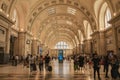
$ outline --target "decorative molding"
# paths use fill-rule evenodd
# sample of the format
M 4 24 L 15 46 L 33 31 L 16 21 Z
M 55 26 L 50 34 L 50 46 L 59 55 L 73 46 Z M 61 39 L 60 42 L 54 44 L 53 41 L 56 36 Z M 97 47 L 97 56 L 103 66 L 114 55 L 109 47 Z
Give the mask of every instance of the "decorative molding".
M 27 26 L 28 27 L 30 27 L 27 29 L 31 29 L 29 28 L 32 27 L 34 21 L 37 16 L 45 9 L 51 6 L 62 5 L 68 5 L 69 7 L 69 5 L 74 7 L 78 9 L 84 14 L 85 14 L 88 19 L 89 17 L 90 22 L 91 21 L 93 28 L 96 24 L 96 23 L 93 17 L 89 11 L 85 8 L 79 4 L 73 1 L 67 0 L 67 2 L 63 0 L 59 0 L 58 3 L 56 0 L 54 1 L 50 1 L 46 3 L 46 2 L 41 3 L 43 4 L 37 5 L 39 7 L 36 7 L 36 9 L 32 11 L 32 14 L 36 12 L 36 16 L 30 16 L 32 17 L 28 20 L 29 22 Z M 46 5 L 47 3 L 47 7 Z
M 120 20 L 120 11 L 117 15 L 112 18 L 109 22 L 110 24 L 114 24 L 116 22 Z
M 9 24 L 10 26 L 14 24 L 15 23 L 11 20 L 13 19 L 11 19 L 4 14 L 5 13 L 0 12 L 0 19 L 5 22 Z
M 8 7 L 6 3 L 4 1 L 1 6 L 1 9 L 5 12 L 6 12 Z

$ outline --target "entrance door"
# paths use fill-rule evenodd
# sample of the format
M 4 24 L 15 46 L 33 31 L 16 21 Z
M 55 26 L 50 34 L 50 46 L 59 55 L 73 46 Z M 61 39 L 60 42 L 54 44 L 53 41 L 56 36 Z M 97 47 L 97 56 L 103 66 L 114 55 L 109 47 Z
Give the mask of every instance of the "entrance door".
M 15 36 L 11 36 L 10 39 L 10 60 L 11 58 L 14 54 L 14 48 L 16 37 Z
M 58 59 L 61 64 L 63 61 L 63 50 L 58 50 Z

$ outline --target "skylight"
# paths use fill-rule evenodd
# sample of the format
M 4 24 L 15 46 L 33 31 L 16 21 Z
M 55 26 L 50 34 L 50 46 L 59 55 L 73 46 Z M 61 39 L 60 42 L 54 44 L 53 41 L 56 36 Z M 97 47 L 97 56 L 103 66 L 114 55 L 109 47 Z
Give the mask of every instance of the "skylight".
M 51 7 L 53 8 L 49 8 L 48 11 L 49 16 L 50 15 L 55 13 L 55 8 Z
M 55 46 L 55 49 L 69 49 L 69 45 L 65 42 L 63 41 L 58 42 Z
M 69 7 L 68 6 L 67 12 L 71 14 L 75 15 L 76 11 L 76 9 Z

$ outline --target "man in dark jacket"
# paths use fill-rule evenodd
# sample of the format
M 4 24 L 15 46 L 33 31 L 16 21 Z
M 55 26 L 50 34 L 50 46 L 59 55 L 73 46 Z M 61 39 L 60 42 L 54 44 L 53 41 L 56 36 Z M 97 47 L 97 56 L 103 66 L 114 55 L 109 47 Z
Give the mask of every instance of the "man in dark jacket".
M 98 79 L 101 80 L 100 75 L 100 66 L 99 62 L 100 64 L 100 59 L 99 59 L 97 54 L 95 53 L 92 60 L 93 62 L 94 75 L 94 79 L 96 80 L 96 71 L 98 75 Z
M 108 74 L 109 66 L 109 62 L 110 64 L 109 60 L 110 62 L 109 57 L 109 52 L 105 57 L 104 62 L 105 74 L 106 72 L 105 78 L 109 78 Z
M 49 64 L 50 60 L 50 57 L 48 53 L 45 57 L 45 67 L 47 71 L 48 69 Z

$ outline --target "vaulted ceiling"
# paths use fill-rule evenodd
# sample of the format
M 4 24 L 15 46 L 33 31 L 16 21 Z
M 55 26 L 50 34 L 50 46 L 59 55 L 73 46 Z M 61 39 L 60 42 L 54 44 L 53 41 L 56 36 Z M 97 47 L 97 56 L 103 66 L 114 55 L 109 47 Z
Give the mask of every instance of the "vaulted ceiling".
M 17 11 L 19 16 L 19 27 L 25 30 L 26 31 L 31 32 L 35 38 L 39 39 L 41 42 L 41 43 L 45 44 L 49 47 L 53 46 L 53 48 L 55 44 L 60 41 L 64 41 L 68 43 L 73 47 L 74 47 L 82 42 L 81 38 L 83 37 L 85 40 L 86 38 L 85 28 L 83 23 L 85 20 L 88 21 L 91 27 L 92 32 L 93 32 L 99 29 L 97 16 L 99 15 L 99 10 L 101 5 L 105 2 L 109 3 L 112 10 L 113 8 L 113 12 L 117 10 L 115 5 L 119 0 L 7 0 L 12 2 L 10 3 L 14 5 L 11 6 L 11 12 L 10 12 L 12 15 L 12 9 L 16 8 Z M 80 30 L 80 34 L 79 32 Z M 119 8 L 119 5 L 118 6 Z

